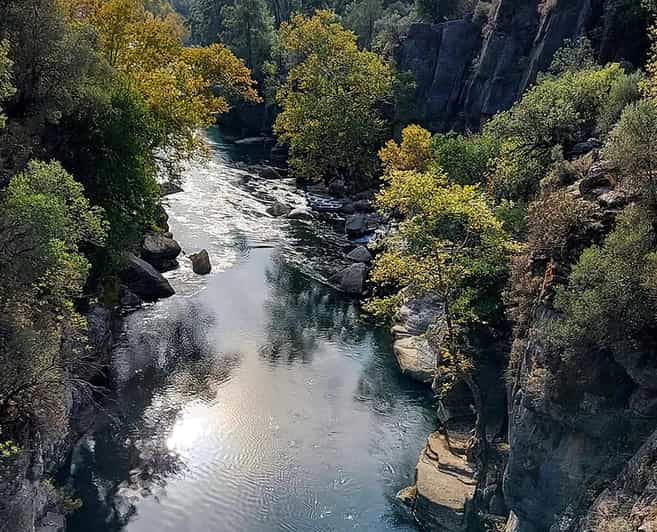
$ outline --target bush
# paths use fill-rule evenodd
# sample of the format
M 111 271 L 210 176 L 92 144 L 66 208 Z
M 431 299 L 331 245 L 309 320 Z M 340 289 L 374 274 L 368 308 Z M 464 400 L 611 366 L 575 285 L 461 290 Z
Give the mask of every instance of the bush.
M 433 150 L 436 163 L 446 172 L 449 177 L 450 181 L 464 185 L 485 183 L 492 163 L 499 153 L 500 149 L 499 141 L 490 136 L 478 135 L 466 136 L 451 133 L 445 135 L 440 133 L 433 138 Z
M 621 186 L 630 192 L 640 196 L 651 205 L 652 210 L 657 214 L 657 102 L 651 99 L 645 99 L 629 105 L 624 111 L 619 122 L 610 134 L 603 151 L 603 156 L 617 163 L 621 176 Z
M 550 331 L 551 342 L 563 351 L 566 357 L 577 359 L 579 354 L 593 353 L 601 350 L 627 357 L 633 352 L 639 352 L 651 342 L 657 322 L 654 310 L 654 299 L 657 295 L 657 279 L 654 273 L 657 257 L 654 250 L 655 236 L 645 210 L 638 207 L 629 207 L 619 216 L 617 228 L 607 237 L 602 246 L 593 246 L 585 250 L 570 274 L 567 286 L 557 288 L 555 308 L 563 314 Z
M 567 151 L 573 144 L 586 139 L 594 133 L 602 110 L 607 109 L 610 96 L 618 85 L 627 82 L 627 76 L 618 64 L 612 64 L 604 68 L 565 72 L 560 77 L 545 77 L 536 86 L 529 90 L 511 110 L 500 113 L 484 126 L 484 135 L 504 140 L 494 169 L 491 175 L 491 187 L 496 197 L 527 202 L 538 190 L 539 182 L 554 161 L 554 146 L 561 146 Z

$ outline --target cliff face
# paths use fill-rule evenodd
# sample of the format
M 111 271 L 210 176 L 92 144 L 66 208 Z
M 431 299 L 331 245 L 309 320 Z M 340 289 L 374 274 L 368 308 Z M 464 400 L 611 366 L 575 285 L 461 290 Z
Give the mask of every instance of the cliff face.
M 561 47 L 565 39 L 574 39 L 585 35 L 590 38 L 598 51 L 602 61 L 627 60 L 638 63 L 646 49 L 640 27 L 628 28 L 628 13 L 611 0 L 494 0 L 488 21 L 483 28 L 469 20 L 452 21 L 441 24 L 414 24 L 396 54 L 400 71 L 409 71 L 416 77 L 418 112 L 413 118 L 435 132 L 453 129 L 477 129 L 482 121 L 498 112 L 509 108 L 536 79 L 536 75 L 550 65 L 555 51 Z
M 599 241 L 607 232 L 615 216 L 626 202 L 613 187 L 611 178 L 606 185 L 584 194 L 588 188 L 583 179 L 567 189 L 580 201 L 586 201 L 593 207 L 591 218 L 567 238 L 566 264 L 541 263 L 541 258 L 533 267 L 545 272 L 532 323 L 526 336 L 516 339 L 520 360 L 510 392 L 509 411 L 509 438 L 510 452 L 504 479 L 504 496 L 512 513 L 507 532 L 548 532 L 652 530 L 638 527 L 655 519 L 655 485 L 657 409 L 657 361 L 653 339 L 646 338 L 643 346 L 627 346 L 627 351 L 614 354 L 593 349 L 570 364 L 546 344 L 545 335 L 556 316 L 552 303 L 555 287 L 584 247 Z M 606 526 L 610 518 L 631 520 L 633 527 Z M 617 197 L 612 206 L 608 200 L 615 193 Z

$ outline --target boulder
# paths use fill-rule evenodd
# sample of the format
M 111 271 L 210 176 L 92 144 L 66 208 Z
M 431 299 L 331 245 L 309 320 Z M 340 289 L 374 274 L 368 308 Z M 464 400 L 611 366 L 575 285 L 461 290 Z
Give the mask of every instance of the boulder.
M 289 206 L 278 201 L 275 201 L 274 204 L 267 208 L 266 211 L 269 215 L 276 217 L 287 216 L 293 210 Z
M 361 245 L 357 247 L 347 254 L 346 257 L 350 260 L 355 261 L 353 262 L 367 263 L 371 262 L 372 258 L 373 258 L 371 253 L 366 247 Z
M 330 278 L 330 282 L 337 284 L 342 291 L 352 294 L 360 294 L 364 291 L 364 287 L 368 272 L 368 267 L 364 264 L 360 263 L 356 263 L 342 270 Z
M 264 166 L 258 169 L 258 173 L 261 177 L 265 179 L 269 179 L 273 180 L 282 179 L 283 177 L 279 170 L 271 166 Z
M 393 346 L 393 350 L 399 366 L 402 372 L 413 379 L 425 384 L 429 384 L 433 381 L 436 368 L 436 354 L 430 347 L 427 340 L 424 336 L 402 336 L 394 341 Z
M 571 155 L 574 157 L 578 157 L 589 153 L 602 147 L 602 143 L 597 139 L 591 138 L 586 141 L 575 144 L 570 151 Z
M 165 181 L 167 182 L 160 183 L 159 188 L 160 186 L 160 196 L 166 196 L 178 193 L 184 190 L 178 185 L 169 181 Z
M 370 200 L 366 199 L 361 199 L 353 202 L 353 207 L 357 212 L 370 213 L 376 210 L 374 206 Z
M 177 242 L 161 233 L 147 233 L 142 242 L 141 253 L 141 257 L 150 264 L 160 271 L 166 271 L 177 268 L 176 259 L 181 252 L 181 248 Z
M 134 293 L 145 301 L 151 301 L 172 296 L 175 292 L 170 284 L 152 265 L 130 253 L 127 253 L 126 258 L 125 265 L 120 273 L 120 277 L 124 284 Z
M 211 264 L 207 250 L 203 249 L 201 251 L 195 254 L 189 255 L 192 265 L 193 270 L 196 274 L 203 275 L 210 273 L 211 269 Z
M 373 231 L 370 226 L 368 215 L 364 214 L 355 214 L 347 218 L 345 225 L 345 232 L 349 238 L 359 238 Z
M 314 216 L 310 210 L 304 207 L 297 207 L 287 214 L 287 219 L 304 220 L 313 220 Z
M 347 191 L 346 186 L 344 180 L 337 178 L 330 181 L 328 185 L 328 190 L 330 194 L 337 197 L 341 197 L 345 195 Z
M 143 302 L 142 299 L 133 292 L 125 285 L 121 284 L 119 288 L 119 303 L 122 308 L 132 308 L 140 306 Z
M 277 144 L 271 148 L 270 155 L 271 159 L 277 161 L 286 161 L 288 156 L 288 151 L 287 147 L 282 145 Z

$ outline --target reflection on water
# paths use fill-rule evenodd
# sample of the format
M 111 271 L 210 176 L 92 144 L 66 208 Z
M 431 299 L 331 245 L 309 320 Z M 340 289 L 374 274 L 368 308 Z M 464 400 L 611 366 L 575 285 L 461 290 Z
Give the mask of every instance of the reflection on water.
M 210 277 L 196 277 L 186 263 L 170 277 L 179 294 L 128 316 L 112 362 L 118 393 L 92 431 L 77 447 L 71 468 L 71 480 L 83 497 L 84 507 L 69 520 L 73 531 L 147 531 L 386 530 L 413 530 L 412 524 L 393 498 L 397 490 L 410 483 L 419 450 L 435 422 L 427 392 L 400 376 L 394 365 L 388 333 L 360 319 L 357 304 L 312 279 L 320 264 L 326 268 L 327 254 L 340 256 L 340 237 L 325 224 L 270 219 L 264 214 L 268 202 L 284 197 L 290 204 L 303 202 L 290 183 L 264 182 L 239 168 L 228 148 L 216 142 L 214 160 L 189 170 L 184 192 L 170 198 L 171 226 L 187 253 L 206 247 L 215 267 Z

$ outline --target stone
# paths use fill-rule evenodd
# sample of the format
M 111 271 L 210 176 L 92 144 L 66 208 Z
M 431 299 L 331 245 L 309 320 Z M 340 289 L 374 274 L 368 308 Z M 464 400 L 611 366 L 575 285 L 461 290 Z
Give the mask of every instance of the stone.
M 178 185 L 169 181 L 167 181 L 159 184 L 160 190 L 160 196 L 166 196 L 178 193 L 183 192 L 183 189 Z
M 433 381 L 436 369 L 436 355 L 431 348 L 424 336 L 403 336 L 394 341 L 393 346 L 393 351 L 401 371 L 413 379 L 425 384 L 429 384 Z
M 352 215 L 350 214 L 355 214 L 356 211 L 353 202 L 346 201 L 348 202 L 344 202 L 340 210 L 343 214 L 347 214 Z
M 310 210 L 304 207 L 297 207 L 287 214 L 287 219 L 302 220 L 313 220 L 314 216 Z
M 285 204 L 279 201 L 275 201 L 274 204 L 267 208 L 266 212 L 272 216 L 276 217 L 287 216 L 292 210 L 292 208 Z
M 427 296 L 420 298 L 415 298 L 408 301 L 400 308 L 396 315 L 396 323 L 404 326 L 408 333 L 417 336 L 425 333 L 429 327 L 442 317 L 444 313 L 444 307 L 439 297 L 435 296 Z
M 369 224 L 368 216 L 365 214 L 356 214 L 349 217 L 346 221 L 345 225 L 345 229 L 346 233 L 349 238 L 358 238 L 363 236 L 371 232 Z
M 278 161 L 283 161 L 287 160 L 288 155 L 288 151 L 287 147 L 282 145 L 277 144 L 271 148 L 270 155 L 271 159 Z
M 201 275 L 205 275 L 211 273 L 211 264 L 208 252 L 204 248 L 201 251 L 195 254 L 189 255 L 194 273 Z
M 366 247 L 361 245 L 357 247 L 347 254 L 346 257 L 350 260 L 355 261 L 353 262 L 367 263 L 371 262 L 372 258 L 373 258 L 371 253 Z
M 407 487 L 401 490 L 396 494 L 396 498 L 404 505 L 412 508 L 414 506 L 417 493 L 417 489 L 415 485 Z
M 476 481 L 473 468 L 464 457 L 466 444 L 465 438 L 450 437 L 449 446 L 443 434 L 436 432 L 429 436 L 427 443 L 420 456 L 416 469 L 416 495 L 414 514 L 419 523 L 428 530 L 438 530 L 448 532 L 465 532 L 467 525 L 467 514 L 476 489 Z
M 328 192 L 333 196 L 342 197 L 346 195 L 347 189 L 345 183 L 343 179 L 336 178 L 332 180 L 328 183 Z
M 364 264 L 360 263 L 356 263 L 345 268 L 330 278 L 329 281 L 338 285 L 341 290 L 347 293 L 359 295 L 364 291 L 364 287 L 368 272 L 368 267 Z
M 120 277 L 124 284 L 139 297 L 146 301 L 154 301 L 161 298 L 168 298 L 176 293 L 168 281 L 152 265 L 130 253 L 126 254 L 125 263 L 121 272 Z
M 141 258 L 153 266 L 160 271 L 166 271 L 177 268 L 177 263 L 176 259 L 181 252 L 181 248 L 177 242 L 161 233 L 148 232 L 143 239 L 141 249 Z
M 263 166 L 258 170 L 258 174 L 265 179 L 276 180 L 284 178 L 279 170 L 271 166 Z
M 615 170 L 614 164 L 608 161 L 599 161 L 592 164 L 586 176 L 579 181 L 579 189 L 582 196 L 586 198 L 590 196 L 594 191 L 598 190 L 603 192 L 598 193 L 596 197 L 602 193 L 613 188 L 615 184 L 612 175 Z
M 367 199 L 361 199 L 353 202 L 353 206 L 356 212 L 370 213 L 375 211 L 375 208 L 371 201 Z
M 591 138 L 586 141 L 577 143 L 574 145 L 570 151 L 571 156 L 576 157 L 582 156 L 587 154 L 602 147 L 602 143 L 598 139 L 594 138 Z
M 119 303 L 122 308 L 134 308 L 139 306 L 143 304 L 143 300 L 133 292 L 125 285 L 121 284 L 119 288 Z

